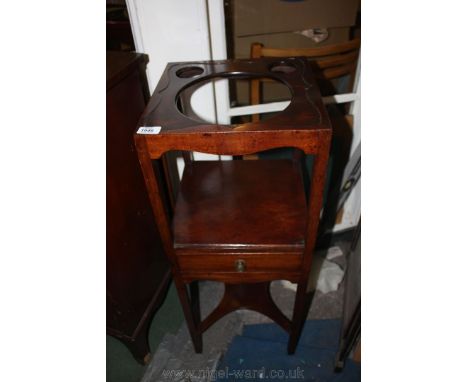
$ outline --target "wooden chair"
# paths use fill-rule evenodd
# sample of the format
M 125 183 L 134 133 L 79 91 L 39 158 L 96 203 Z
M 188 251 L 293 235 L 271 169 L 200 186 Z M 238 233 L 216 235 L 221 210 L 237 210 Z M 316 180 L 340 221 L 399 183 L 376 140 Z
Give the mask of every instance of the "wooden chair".
M 251 48 L 251 58 L 272 57 L 280 58 L 296 56 L 307 57 L 319 87 L 322 96 L 329 96 L 337 94 L 336 81 L 341 78 L 349 76 L 346 92 L 351 92 L 353 87 L 360 47 L 360 39 L 358 38 L 346 42 L 314 48 L 268 48 L 259 43 L 252 43 Z M 333 164 L 330 169 L 329 184 L 329 190 L 319 233 L 321 237 L 326 231 L 330 230 L 339 218 L 339 211 L 337 211 L 338 193 L 341 186 L 342 176 L 349 157 L 352 138 L 352 116 L 347 114 L 349 109 L 347 106 L 343 111 L 336 109 L 330 115 L 331 124 L 333 129 Z M 261 104 L 261 83 L 267 80 L 251 80 L 250 85 L 250 99 L 251 105 Z M 260 114 L 253 114 L 251 122 L 259 122 Z M 257 155 L 251 155 L 250 158 L 255 159 Z
M 272 57 L 284 57 L 303 56 L 308 58 L 313 71 L 317 80 L 322 96 L 331 95 L 330 93 L 336 93 L 332 80 L 350 75 L 349 88 L 350 91 L 352 88 L 359 55 L 360 43 L 360 39 L 354 39 L 347 42 L 315 48 L 266 48 L 260 43 L 253 43 L 251 46 L 251 58 Z M 261 80 L 252 80 L 250 86 L 250 99 L 251 105 L 261 104 Z M 252 115 L 252 122 L 257 122 L 260 118 L 259 113 Z
M 257 60 L 227 60 L 168 64 L 140 121 L 138 126 L 151 126 L 137 131 L 134 137 L 142 171 L 165 252 L 171 264 L 173 277 L 196 352 L 202 352 L 202 333 L 225 314 L 241 308 L 255 310 L 271 318 L 289 333 L 288 353 L 294 353 L 309 308 L 312 295 L 308 283 L 319 220 L 331 137 L 330 123 L 311 69 L 304 57 L 281 60 L 264 58 Z M 180 91 L 201 82 L 220 76 L 224 78 L 254 78 L 267 77 L 287 84 L 294 91 L 290 108 L 265 122 L 248 123 L 237 125 L 215 125 L 193 119 L 180 112 L 175 105 Z M 315 158 L 310 187 L 305 191 L 301 170 L 294 160 L 225 161 L 195 161 L 185 168 L 175 203 L 166 197 L 169 191 L 158 173 L 164 170 L 163 156 L 174 150 L 193 151 L 222 155 L 244 155 L 279 147 L 294 147 Z M 219 305 L 205 318 L 201 319 L 197 280 L 211 280 L 225 283 L 225 293 Z M 287 280 L 298 284 L 292 319 L 287 318 L 275 304 L 270 294 L 270 282 L 274 280 Z M 286 63 L 292 72 L 280 71 L 285 65 L 277 62 Z

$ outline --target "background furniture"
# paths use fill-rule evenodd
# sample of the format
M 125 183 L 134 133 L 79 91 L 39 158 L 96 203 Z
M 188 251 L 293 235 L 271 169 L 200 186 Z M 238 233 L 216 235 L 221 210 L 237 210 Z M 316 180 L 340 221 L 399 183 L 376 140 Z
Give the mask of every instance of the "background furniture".
M 226 29 L 227 58 L 233 58 L 240 59 L 249 57 L 251 44 L 257 42 L 271 48 L 311 48 L 322 47 L 347 41 L 356 36 L 355 26 L 360 4 L 360 0 L 323 0 L 301 1 L 257 0 L 223 0 Z M 236 82 L 234 86 L 230 86 L 231 94 L 231 101 L 235 101 L 238 106 L 249 104 L 249 85 Z M 285 99 L 290 95 L 277 84 L 268 82 L 265 86 L 267 90 L 264 98 L 266 102 L 277 102 Z M 306 37 L 312 33 L 316 36 L 317 30 L 325 33 L 324 40 Z
M 134 40 L 128 15 L 126 4 L 124 0 L 106 0 L 106 51 L 135 51 Z
M 143 362 L 149 351 L 147 332 L 154 313 L 161 304 L 170 280 L 170 271 L 155 224 L 133 142 L 132 135 L 148 98 L 148 91 L 145 70 L 148 59 L 146 55 L 124 52 L 107 52 L 107 103 L 106 107 L 107 119 L 106 173 L 107 245 L 107 332 L 125 343 L 138 361 Z
M 345 362 L 351 351 L 354 351 L 354 360 L 360 363 L 361 351 L 360 341 L 361 327 L 361 235 L 361 221 L 360 219 L 358 225 L 355 229 L 353 241 L 347 256 L 347 264 L 345 280 L 346 286 L 344 299 L 342 327 L 341 332 L 339 350 L 336 357 L 336 369 L 343 369 Z
M 309 274 L 320 214 L 331 133 L 329 121 L 310 67 L 304 58 L 290 58 L 283 60 L 265 58 L 256 60 L 211 61 L 168 64 L 138 126 L 149 126 L 145 133 L 139 130 L 134 136 L 146 185 L 166 254 L 170 260 L 175 283 L 196 352 L 202 352 L 202 333 L 225 314 L 240 308 L 247 308 L 261 312 L 275 321 L 290 334 L 288 353 L 294 353 L 312 296 L 308 288 Z M 265 122 L 249 123 L 238 125 L 212 125 L 187 117 L 176 109 L 180 90 L 214 77 L 233 78 L 249 78 L 268 77 L 288 84 L 293 93 L 291 105 L 282 113 Z M 162 180 L 164 154 L 173 150 L 195 151 L 213 154 L 242 155 L 279 147 L 291 147 L 315 157 L 309 190 L 305 191 L 301 162 L 294 160 L 223 161 L 187 162 L 177 199 L 169 208 L 165 201 L 172 192 Z M 292 321 L 285 317 L 272 300 L 269 289 L 270 281 L 280 279 L 288 280 L 298 284 Z M 213 280 L 225 283 L 225 294 L 219 305 L 202 322 L 200 314 L 197 280 Z M 152 160 L 157 160 L 160 165 L 154 166 Z
M 321 47 L 307 48 L 270 48 L 265 47 L 260 43 L 253 43 L 251 46 L 251 58 L 270 57 L 281 57 L 302 56 L 307 57 L 317 80 L 320 90 L 322 96 L 327 96 L 339 93 L 337 88 L 337 84 L 335 80 L 349 75 L 346 87 L 347 92 L 351 91 L 354 81 L 359 54 L 360 44 L 360 39 L 357 38 L 353 40 L 336 44 Z M 261 103 L 261 80 L 252 80 L 250 88 L 250 100 L 252 105 Z M 254 122 L 259 120 L 259 115 L 256 114 L 251 117 Z
M 352 91 L 358 62 L 360 46 L 360 38 L 355 38 L 353 40 L 320 47 L 308 48 L 274 48 L 266 47 L 259 43 L 252 43 L 251 48 L 251 58 L 303 56 L 307 58 L 318 84 L 322 97 L 331 96 L 344 92 L 348 93 Z M 327 110 L 329 114 L 333 131 L 333 137 L 325 206 L 319 231 L 319 246 L 324 247 L 328 246 L 332 236 L 329 234 L 335 225 L 340 222 L 343 204 L 340 204 L 340 191 L 343 185 L 343 176 L 349 159 L 353 135 L 353 116 L 348 114 L 349 104 L 345 105 L 327 105 Z M 262 86 L 267 82 L 263 80 L 251 80 L 250 85 L 250 99 L 251 105 L 262 104 Z M 252 114 L 252 122 L 260 121 L 260 114 Z

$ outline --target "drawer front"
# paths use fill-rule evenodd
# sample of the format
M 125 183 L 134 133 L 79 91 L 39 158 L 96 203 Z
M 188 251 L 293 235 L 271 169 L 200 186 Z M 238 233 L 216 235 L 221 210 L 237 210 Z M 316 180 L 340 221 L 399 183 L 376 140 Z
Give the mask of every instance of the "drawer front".
M 302 254 L 233 254 L 211 255 L 204 254 L 202 255 L 180 255 L 177 257 L 179 266 L 182 273 L 199 273 L 206 272 L 211 273 L 215 272 L 240 273 L 238 274 L 257 272 L 299 272 L 301 268 L 302 258 Z

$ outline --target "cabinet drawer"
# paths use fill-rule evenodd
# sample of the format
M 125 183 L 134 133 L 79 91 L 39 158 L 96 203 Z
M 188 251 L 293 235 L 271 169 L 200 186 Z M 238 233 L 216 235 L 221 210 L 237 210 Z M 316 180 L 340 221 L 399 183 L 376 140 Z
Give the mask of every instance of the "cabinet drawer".
M 262 272 L 299 272 L 301 267 L 302 259 L 302 254 L 236 254 L 194 255 L 179 255 L 177 258 L 180 269 L 182 273 L 203 272 L 228 272 L 239 273 Z

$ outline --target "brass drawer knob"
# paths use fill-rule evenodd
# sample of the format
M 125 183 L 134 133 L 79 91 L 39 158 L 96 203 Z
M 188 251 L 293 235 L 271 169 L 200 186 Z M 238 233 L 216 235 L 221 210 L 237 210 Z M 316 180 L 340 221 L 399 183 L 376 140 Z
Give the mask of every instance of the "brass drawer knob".
M 246 268 L 246 265 L 244 260 L 243 260 L 240 259 L 235 261 L 235 268 L 237 272 L 244 272 Z

